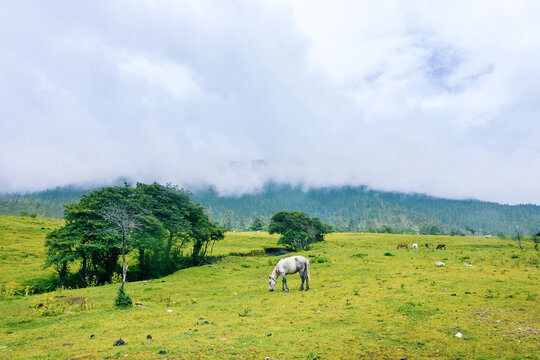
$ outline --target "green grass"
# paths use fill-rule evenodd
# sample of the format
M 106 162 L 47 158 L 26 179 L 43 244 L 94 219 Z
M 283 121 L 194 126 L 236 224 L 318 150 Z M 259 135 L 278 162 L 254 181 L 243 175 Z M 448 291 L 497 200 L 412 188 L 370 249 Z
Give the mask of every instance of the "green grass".
M 117 310 L 113 306 L 117 285 L 73 290 L 63 290 L 41 295 L 0 297 L 0 348 L 0 359 L 143 359 L 152 358 L 187 359 L 303 359 L 359 359 L 363 358 L 396 359 L 406 357 L 410 359 L 537 359 L 540 338 L 539 273 L 538 256 L 529 244 L 523 254 L 512 241 L 491 238 L 370 234 L 329 234 L 326 241 L 303 253 L 311 260 L 312 290 L 299 292 L 300 279 L 297 273 L 288 277 L 290 292 L 268 292 L 267 277 L 280 257 L 250 256 L 227 256 L 216 264 L 183 270 L 162 279 L 126 284 L 126 290 L 134 302 L 145 303 L 128 310 Z M 277 238 L 264 233 L 234 233 L 215 245 L 214 254 L 244 253 L 275 245 Z M 395 249 L 398 242 L 446 243 L 447 251 Z M 0 279 L 24 278 L 16 268 L 18 263 L 0 261 Z M 38 257 L 33 264 L 21 264 L 29 275 L 40 274 Z M 124 346 L 111 346 L 119 337 L 128 343 Z M 434 267 L 434 261 L 445 261 L 446 267 Z M 39 236 L 28 235 L 32 239 L 43 245 Z M 15 219 L 0 217 L 1 224 Z M 463 333 L 462 339 L 454 337 L 457 332 Z M 165 355 L 158 355 L 159 350 L 168 351 Z M 0 246 L 6 246 L 2 235 Z M 383 256 L 389 251 L 395 256 Z
M 61 226 L 62 221 L 54 219 L 22 217 L 12 216 L 0 216 L 0 291 L 7 288 L 11 290 L 20 289 L 23 283 L 40 278 L 45 278 L 53 274 L 53 270 L 49 269 L 43 269 L 43 265 L 45 257 L 45 252 L 44 243 L 46 234 Z

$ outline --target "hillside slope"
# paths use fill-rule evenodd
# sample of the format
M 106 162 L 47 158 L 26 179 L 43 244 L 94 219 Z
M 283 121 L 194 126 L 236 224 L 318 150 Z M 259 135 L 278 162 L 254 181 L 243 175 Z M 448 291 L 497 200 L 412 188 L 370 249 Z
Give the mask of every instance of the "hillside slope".
M 246 230 L 255 217 L 260 216 L 267 222 L 273 214 L 281 210 L 293 210 L 304 211 L 333 225 L 338 229 L 349 231 L 367 231 L 372 228 L 380 228 L 385 225 L 409 232 L 430 233 L 438 232 L 446 234 L 455 233 L 465 233 L 467 225 L 476 230 L 478 234 L 495 234 L 501 232 L 509 236 L 517 232 L 528 235 L 540 231 L 540 205 L 504 205 L 496 203 L 473 200 L 453 200 L 437 198 L 426 195 L 376 191 L 363 187 L 344 187 L 312 189 L 305 191 L 298 187 L 269 184 L 261 192 L 239 196 L 221 196 L 211 188 L 194 191 L 193 201 L 207 208 L 207 212 L 213 220 L 225 225 L 232 230 Z M 63 211 L 62 204 L 76 201 L 90 190 L 73 187 L 66 187 L 24 195 L 5 195 L 0 198 L 0 214 L 16 214 L 21 210 L 25 210 L 49 217 L 61 218 Z

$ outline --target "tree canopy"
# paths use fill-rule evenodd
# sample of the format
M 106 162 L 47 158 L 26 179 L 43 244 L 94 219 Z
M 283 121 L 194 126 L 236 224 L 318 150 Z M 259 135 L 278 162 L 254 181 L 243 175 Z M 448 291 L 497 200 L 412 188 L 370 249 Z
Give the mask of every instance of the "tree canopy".
M 46 240 L 47 255 L 46 266 L 54 266 L 58 273 L 62 284 L 69 272 L 69 264 L 79 265 L 78 275 L 79 285 L 85 286 L 91 283 L 99 284 L 111 281 L 114 274 L 119 271 L 118 260 L 121 254 L 123 258 L 123 278 L 127 271 L 126 255 L 135 250 L 137 263 L 130 272 L 130 279 L 144 279 L 162 276 L 188 265 L 198 265 L 204 262 L 209 244 L 224 237 L 224 229 L 210 221 L 203 208 L 191 202 L 189 193 L 172 185 L 148 184 L 138 183 L 135 188 L 128 185 L 101 188 L 82 196 L 78 202 L 66 206 L 64 212 L 65 225 L 49 234 Z
M 309 244 L 324 240 L 324 234 L 331 232 L 331 227 L 323 223 L 317 218 L 311 218 L 307 213 L 296 211 L 280 211 L 271 218 L 268 230 L 270 234 L 277 233 L 282 235 L 277 244 L 282 244 L 296 251 L 309 248 Z
M 253 221 L 249 228 L 249 230 L 254 231 L 261 231 L 265 229 L 266 228 L 266 224 L 263 219 L 259 216 L 257 216 Z

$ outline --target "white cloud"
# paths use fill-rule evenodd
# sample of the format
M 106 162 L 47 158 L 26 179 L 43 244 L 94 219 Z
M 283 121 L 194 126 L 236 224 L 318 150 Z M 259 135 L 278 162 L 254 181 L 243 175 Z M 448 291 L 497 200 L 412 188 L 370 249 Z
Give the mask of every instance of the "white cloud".
M 145 181 L 168 181 L 182 185 L 212 184 L 225 193 L 253 191 L 269 180 L 313 186 L 363 184 L 386 190 L 426 192 L 437 196 L 470 197 L 511 203 L 540 201 L 534 178 L 540 177 L 539 119 L 540 66 L 536 63 L 540 53 L 540 5 L 534 1 L 505 2 L 403 1 L 257 1 L 180 1 L 151 2 L 141 1 L 99 1 L 88 5 L 66 1 L 52 5 L 4 3 L 0 15 L 0 137 L 0 191 L 19 191 L 80 182 L 109 181 L 123 175 Z

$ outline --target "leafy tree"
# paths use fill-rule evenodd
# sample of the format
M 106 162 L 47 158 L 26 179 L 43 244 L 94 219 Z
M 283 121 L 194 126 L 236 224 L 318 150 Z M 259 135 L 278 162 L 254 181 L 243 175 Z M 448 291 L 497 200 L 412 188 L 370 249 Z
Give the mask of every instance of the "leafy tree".
M 259 216 L 257 216 L 253 221 L 249 228 L 249 230 L 254 231 L 261 231 L 265 229 L 266 228 L 266 224 L 263 219 Z
M 519 247 L 521 251 L 524 251 L 522 245 L 522 237 L 519 231 L 517 231 L 515 237 L 514 235 L 514 240 L 517 242 Z
M 189 213 L 188 218 L 192 225 L 192 228 L 189 237 L 193 242 L 192 259 L 194 265 L 199 265 L 203 263 L 207 254 L 208 247 L 216 241 L 223 239 L 226 229 L 217 225 L 217 224 L 211 222 L 207 215 L 204 212 L 202 207 L 194 205 Z
M 296 251 L 308 248 L 309 244 L 324 240 L 324 234 L 331 232 L 331 227 L 323 223 L 317 218 L 310 218 L 308 214 L 296 211 L 280 211 L 271 218 L 268 229 L 270 234 L 278 233 L 282 235 L 277 244 L 282 244 Z
M 476 230 L 470 226 L 468 225 L 464 227 L 466 228 L 465 229 L 473 235 L 471 236 L 475 236 Z
M 232 210 L 228 209 L 224 211 L 224 220 L 223 224 L 225 228 L 229 231 L 232 231 L 234 228 L 234 213 Z
M 534 243 L 534 247 L 536 251 L 539 251 L 538 248 L 540 244 L 540 230 L 539 232 L 533 235 L 532 238 L 532 239 Z
M 115 202 L 110 204 L 106 207 L 101 209 L 98 213 L 106 223 L 110 224 L 110 226 L 107 230 L 116 235 L 121 241 L 122 271 L 122 280 L 121 291 L 123 294 L 125 284 L 128 266 L 126 260 L 126 256 L 134 246 L 133 242 L 133 234 L 141 227 L 145 221 L 144 217 L 149 215 L 141 209 L 137 208 L 136 203 L 131 203 L 125 200 L 121 202 Z
M 23 217 L 27 217 L 31 214 L 28 211 L 24 210 L 20 210 L 19 212 L 19 216 Z
M 122 256 L 122 290 L 125 283 L 128 269 L 127 256 L 133 249 L 138 251 L 138 263 L 133 274 L 130 270 L 130 277 L 139 278 L 157 277 L 168 274 L 189 263 L 197 265 L 203 263 L 210 245 L 224 237 L 224 229 L 211 222 L 203 208 L 191 202 L 188 193 L 169 185 L 164 186 L 156 183 L 150 185 L 139 184 L 134 188 L 128 185 L 120 187 L 107 187 L 82 196 L 79 202 L 66 206 L 64 211 L 65 225 L 61 228 L 50 233 L 46 238 L 47 255 L 46 266 L 54 266 L 62 282 L 67 278 L 70 263 L 80 265 L 79 273 L 82 286 L 88 285 L 90 280 L 97 284 L 111 281 L 112 276 L 119 270 L 118 259 Z M 183 250 L 188 243 L 193 243 L 191 257 L 184 257 Z
M 352 232 L 350 233 L 358 232 L 358 223 L 355 219 L 351 218 L 349 221 L 347 228 L 347 232 Z
M 59 286 L 63 286 L 68 272 L 68 264 L 76 259 L 76 238 L 70 236 L 65 226 L 53 231 L 47 235 L 45 242 L 45 246 L 47 249 L 45 267 L 53 266 L 59 277 Z
M 165 186 L 155 183 L 149 185 L 138 183 L 135 191 L 139 201 L 146 207 L 161 224 L 166 233 L 163 237 L 154 235 L 153 238 L 160 238 L 160 241 L 152 241 L 146 244 L 152 246 L 143 246 L 139 247 L 139 264 L 145 277 L 160 276 L 165 273 L 173 272 L 177 269 L 176 264 L 184 248 L 190 240 L 188 235 L 192 229 L 192 224 L 188 219 L 188 215 L 194 205 L 190 201 L 190 193 L 169 184 Z

